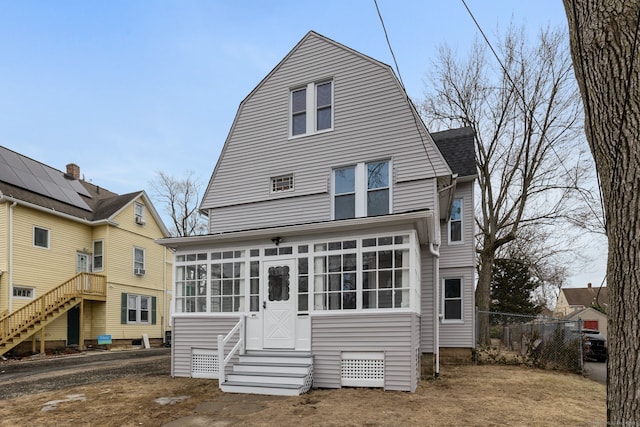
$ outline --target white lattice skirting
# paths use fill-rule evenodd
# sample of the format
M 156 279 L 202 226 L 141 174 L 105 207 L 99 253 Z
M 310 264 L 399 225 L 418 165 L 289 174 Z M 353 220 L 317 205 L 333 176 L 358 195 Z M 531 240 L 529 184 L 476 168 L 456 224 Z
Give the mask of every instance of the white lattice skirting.
M 191 376 L 194 378 L 210 378 L 217 379 L 219 374 L 219 367 L 217 350 L 207 349 L 197 349 L 192 349 L 191 366 Z
M 343 352 L 341 356 L 341 386 L 368 387 L 384 387 L 384 352 Z

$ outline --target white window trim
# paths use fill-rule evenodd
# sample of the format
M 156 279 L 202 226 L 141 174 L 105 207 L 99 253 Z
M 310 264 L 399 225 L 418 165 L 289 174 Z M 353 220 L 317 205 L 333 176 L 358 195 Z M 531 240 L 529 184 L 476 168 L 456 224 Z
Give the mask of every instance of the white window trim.
M 464 219 L 465 209 L 464 198 L 460 197 L 454 197 L 454 201 L 456 200 L 460 200 L 461 205 L 460 226 L 461 233 L 460 234 L 460 240 L 451 240 L 451 226 L 452 220 L 450 218 L 447 224 L 447 237 L 449 245 L 459 245 L 464 244 Z
M 136 250 L 141 250 L 142 252 L 143 257 L 142 262 L 142 269 L 146 270 L 146 251 L 144 248 L 138 247 L 134 247 L 133 250 L 133 270 L 134 272 L 136 268 L 140 268 L 136 266 Z
M 15 298 L 23 300 L 32 300 L 36 298 L 36 289 L 35 287 L 23 286 L 15 286 L 15 284 L 12 288 L 12 297 Z M 31 296 L 18 296 L 14 295 L 16 291 L 17 290 L 27 290 L 31 292 Z
M 270 180 L 270 194 L 278 194 L 290 192 L 293 192 L 295 187 L 295 178 L 293 173 L 289 173 L 291 174 L 285 174 L 271 177 Z M 280 179 L 290 179 L 291 184 L 289 189 L 282 190 L 274 190 L 274 181 L 278 180 Z
M 50 249 L 51 237 L 51 233 L 50 229 L 44 227 L 38 226 L 33 226 L 32 241 L 32 243 L 33 247 L 41 249 Z M 36 239 L 35 237 L 36 229 L 45 230 L 47 233 L 47 239 L 46 246 L 42 246 L 36 245 Z
M 141 324 L 145 325 L 152 324 L 152 297 L 150 296 L 127 293 L 127 324 Z M 129 297 L 136 297 L 136 320 L 134 321 L 129 320 L 129 313 L 130 309 L 129 304 Z M 148 307 L 146 311 L 148 311 L 148 321 L 141 321 L 141 311 L 142 313 L 141 304 L 141 300 L 144 298 L 148 300 Z
M 450 276 L 441 278 L 441 302 L 442 324 L 464 324 L 464 278 L 461 276 Z M 445 280 L 460 280 L 460 305 L 461 313 L 460 311 L 461 319 L 445 319 Z
M 355 185 L 355 218 L 368 217 L 367 206 L 367 196 L 369 191 L 367 183 L 367 165 L 371 163 L 388 162 L 388 174 L 389 208 L 388 212 L 390 215 L 393 211 L 393 166 L 392 159 L 381 159 L 364 162 L 360 162 L 354 165 L 345 165 L 336 167 L 331 170 L 330 189 L 331 187 L 331 219 L 335 220 L 335 170 L 351 167 L 355 167 Z
M 294 139 L 316 134 L 333 131 L 334 127 L 334 117 L 335 103 L 334 90 L 335 84 L 333 78 L 328 78 L 309 83 L 307 85 L 292 87 L 289 92 L 289 118 L 288 122 L 289 132 L 289 139 Z M 331 125 L 328 129 L 317 130 L 317 86 L 331 82 Z M 297 91 L 306 88 L 306 107 L 305 111 L 306 117 L 306 132 L 301 134 L 295 135 L 293 133 L 293 93 Z
M 136 224 L 143 225 L 146 223 L 145 214 L 145 205 L 139 202 L 134 202 L 134 221 Z M 137 212 L 139 211 L 140 213 Z
M 104 258 L 105 260 L 104 251 L 104 240 L 102 239 L 97 239 L 92 242 L 91 264 L 91 271 L 94 272 L 100 272 L 104 271 Z M 95 259 L 96 255 L 95 250 L 95 246 L 97 242 L 102 242 L 102 251 L 100 254 L 102 261 L 102 265 L 100 268 L 96 268 L 95 265 Z

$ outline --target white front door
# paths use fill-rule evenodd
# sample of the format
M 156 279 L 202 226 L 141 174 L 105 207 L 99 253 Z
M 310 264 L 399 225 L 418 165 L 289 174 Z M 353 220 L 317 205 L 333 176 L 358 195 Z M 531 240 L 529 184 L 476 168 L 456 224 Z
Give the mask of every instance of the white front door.
M 264 348 L 293 349 L 295 345 L 296 291 L 296 283 L 295 264 L 294 260 L 265 261 L 263 275 L 264 280 L 263 289 L 264 340 L 263 344 Z

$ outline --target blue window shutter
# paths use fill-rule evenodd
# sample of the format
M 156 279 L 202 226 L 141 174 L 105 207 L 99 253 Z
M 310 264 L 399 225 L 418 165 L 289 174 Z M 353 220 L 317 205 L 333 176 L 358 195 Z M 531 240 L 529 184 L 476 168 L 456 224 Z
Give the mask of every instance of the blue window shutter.
M 152 325 L 155 325 L 156 323 L 156 296 L 152 297 L 151 305 L 152 311 Z
M 127 324 L 127 294 L 125 293 L 121 293 L 121 324 Z

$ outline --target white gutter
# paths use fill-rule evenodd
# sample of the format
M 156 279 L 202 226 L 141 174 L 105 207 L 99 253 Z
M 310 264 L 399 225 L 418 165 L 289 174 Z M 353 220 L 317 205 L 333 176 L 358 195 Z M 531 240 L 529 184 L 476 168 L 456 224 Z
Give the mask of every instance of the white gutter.
M 9 276 L 8 280 L 9 284 L 8 289 L 8 310 L 10 314 L 12 312 L 13 292 L 13 208 L 17 205 L 17 201 L 14 201 L 12 205 L 9 206 L 9 246 L 8 250 L 9 254 Z
M 435 368 L 434 377 L 439 378 L 440 361 L 439 363 L 439 331 L 441 318 L 440 311 L 440 293 L 439 270 L 439 259 L 440 255 L 439 250 L 439 245 L 436 243 L 430 243 L 428 247 L 430 254 L 435 257 L 434 266 L 434 271 L 433 278 L 435 286 L 434 320 L 434 348 Z
M 44 207 L 34 204 L 17 199 L 10 196 L 5 195 L 0 192 L 0 203 L 4 200 L 23 206 L 42 212 L 53 215 L 72 221 L 78 222 L 87 225 L 120 225 L 116 222 L 108 219 L 103 219 L 96 221 L 92 221 L 85 218 L 80 218 L 72 215 L 57 211 L 53 209 Z

